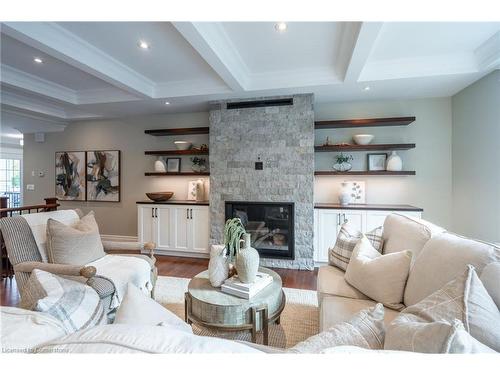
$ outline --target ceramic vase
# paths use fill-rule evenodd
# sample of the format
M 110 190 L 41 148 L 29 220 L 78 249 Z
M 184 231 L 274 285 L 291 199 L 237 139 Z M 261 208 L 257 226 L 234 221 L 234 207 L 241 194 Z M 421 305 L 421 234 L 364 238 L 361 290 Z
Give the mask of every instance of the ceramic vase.
M 243 241 L 243 246 L 238 253 L 236 259 L 235 265 L 240 281 L 244 283 L 254 283 L 258 271 L 259 265 L 259 254 L 255 248 L 251 247 L 251 238 L 249 233 L 243 235 L 242 243 Z
M 341 187 L 339 195 L 339 203 L 342 205 L 347 205 L 350 203 L 351 199 L 351 190 L 349 187 L 349 183 L 345 182 L 341 182 Z
M 213 246 L 211 251 L 209 263 L 208 267 L 209 279 L 210 282 L 213 287 L 220 287 L 224 281 L 228 278 L 229 272 L 229 263 L 228 258 L 225 253 L 225 247 L 220 245 L 218 246 Z
M 396 151 L 392 151 L 387 161 L 386 168 L 387 171 L 401 171 L 403 167 L 402 161 L 399 155 L 397 155 Z
M 161 158 L 159 158 L 155 161 L 154 166 L 155 173 L 156 172 L 166 172 L 166 169 L 165 164 Z
M 341 172 L 345 172 L 351 170 L 352 166 L 351 164 L 347 162 L 342 162 L 344 163 L 337 163 L 333 165 L 334 170 Z

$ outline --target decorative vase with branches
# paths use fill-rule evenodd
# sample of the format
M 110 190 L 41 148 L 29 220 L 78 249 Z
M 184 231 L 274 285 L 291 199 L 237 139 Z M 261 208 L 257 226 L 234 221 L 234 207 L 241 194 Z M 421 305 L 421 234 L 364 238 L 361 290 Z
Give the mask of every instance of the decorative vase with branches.
M 350 162 L 351 161 L 353 160 L 353 156 L 342 153 L 338 154 L 334 157 L 335 163 L 333 167 L 336 171 L 344 172 L 347 171 L 351 170 L 352 166 Z
M 243 235 L 247 233 L 242 223 L 240 218 L 233 218 L 226 221 L 224 229 L 224 243 L 226 251 L 226 255 L 232 259 L 237 256 L 240 249 L 240 241 Z

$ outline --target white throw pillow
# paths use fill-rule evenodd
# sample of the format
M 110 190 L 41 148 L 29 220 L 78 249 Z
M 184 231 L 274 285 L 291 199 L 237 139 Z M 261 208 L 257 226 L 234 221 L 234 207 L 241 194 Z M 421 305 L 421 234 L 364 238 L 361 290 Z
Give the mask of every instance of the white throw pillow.
M 384 317 L 384 308 L 382 304 L 378 304 L 372 308 L 363 310 L 356 314 L 350 321 L 339 323 L 326 330 L 299 343 L 287 351 L 293 353 L 320 353 L 326 349 L 337 346 L 355 346 L 367 349 L 383 349 L 385 332 Z
M 148 325 L 156 326 L 159 325 L 168 325 L 175 328 L 192 334 L 191 326 L 148 296 L 144 294 L 141 290 L 131 283 L 128 283 L 126 292 L 120 305 L 117 310 L 115 317 L 114 324 L 125 324 Z
M 107 319 L 102 303 L 96 291 L 86 284 L 63 278 L 47 272 L 38 269 L 34 269 L 24 287 L 24 293 L 21 307 L 31 310 L 47 313 L 62 322 L 66 333 L 71 333 L 81 329 L 92 327 L 100 324 L 105 324 Z
M 404 307 L 402 304 L 405 287 L 410 267 L 412 254 L 410 251 L 404 251 L 383 255 L 373 248 L 369 240 L 364 235 L 354 249 L 351 259 L 345 274 L 345 278 L 347 282 L 367 296 L 393 309 L 400 309 Z
M 486 289 L 500 310 L 500 262 L 495 262 L 489 264 L 485 266 L 481 274 L 480 279 Z
M 437 354 L 444 353 L 459 353 L 463 354 L 482 353 L 495 353 L 495 351 L 473 338 L 470 334 L 466 332 L 462 322 L 458 320 L 451 322 L 442 321 L 432 322 L 422 322 L 416 317 L 410 314 L 401 314 L 387 327 L 385 339 L 384 349 Z
M 464 325 L 466 331 L 473 337 L 493 350 L 500 351 L 500 312 L 478 277 L 473 266 L 468 265 L 465 273 L 456 279 L 449 282 L 441 289 L 435 292 L 420 302 L 405 309 L 402 313 L 415 315 L 421 322 L 428 322 L 443 321 L 452 322 L 456 319 L 460 320 Z

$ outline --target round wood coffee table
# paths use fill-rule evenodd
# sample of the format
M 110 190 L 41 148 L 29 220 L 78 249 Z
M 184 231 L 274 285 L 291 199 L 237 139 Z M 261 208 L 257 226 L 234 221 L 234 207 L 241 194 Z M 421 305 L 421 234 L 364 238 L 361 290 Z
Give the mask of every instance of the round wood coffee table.
M 185 294 L 185 321 L 189 324 L 195 324 L 206 327 L 227 331 L 251 330 L 252 342 L 256 343 L 256 333 L 262 331 L 264 338 L 263 343 L 268 346 L 269 330 L 269 324 L 275 322 L 279 325 L 281 312 L 284 308 L 286 300 L 282 287 L 281 277 L 275 272 L 269 269 L 261 267 L 258 271 L 270 274 L 273 278 L 273 282 L 249 300 L 234 296 L 221 292 L 220 288 L 211 287 L 208 276 L 208 270 L 202 272 L 194 277 L 188 285 L 188 290 Z

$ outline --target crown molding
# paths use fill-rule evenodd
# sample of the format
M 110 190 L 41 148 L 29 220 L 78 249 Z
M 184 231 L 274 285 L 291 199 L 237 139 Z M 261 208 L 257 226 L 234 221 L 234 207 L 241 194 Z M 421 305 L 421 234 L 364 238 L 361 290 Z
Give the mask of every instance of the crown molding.
M 496 69 L 500 69 L 500 31 L 499 31 L 491 37 L 474 51 L 475 58 L 477 63 L 478 69 L 482 71 Z
M 232 91 L 228 86 L 213 79 L 207 78 L 208 79 L 189 80 L 175 81 L 159 83 L 155 85 L 154 96 L 156 98 L 168 98 L 203 95 L 222 94 L 231 93 Z

